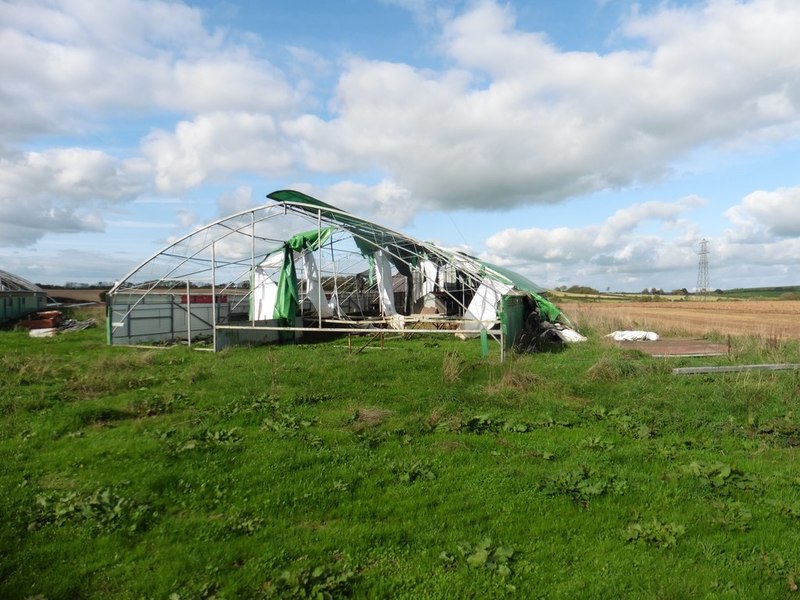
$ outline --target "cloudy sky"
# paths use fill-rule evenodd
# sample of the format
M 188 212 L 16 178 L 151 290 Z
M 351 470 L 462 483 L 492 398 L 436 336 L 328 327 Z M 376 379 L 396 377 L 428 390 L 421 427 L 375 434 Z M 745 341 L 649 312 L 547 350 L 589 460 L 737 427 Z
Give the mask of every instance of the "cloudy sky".
M 800 8 L 798 0 L 565 0 L 561 2 L 516 0 L 153 0 L 0 0 L 0 268 L 41 283 L 113 281 L 193 228 L 265 201 L 268 192 L 291 187 L 410 235 L 460 249 L 517 270 L 546 287 L 577 284 L 622 291 L 696 287 L 700 239 L 710 239 L 710 283 L 713 288 L 800 284 Z

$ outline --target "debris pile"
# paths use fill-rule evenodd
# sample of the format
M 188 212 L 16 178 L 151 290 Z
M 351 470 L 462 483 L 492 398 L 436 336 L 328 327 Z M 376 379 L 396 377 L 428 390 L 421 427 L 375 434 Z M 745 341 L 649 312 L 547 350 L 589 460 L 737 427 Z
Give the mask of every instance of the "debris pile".
M 61 312 L 56 310 L 44 311 L 35 313 L 22 320 L 17 323 L 18 326 L 26 329 L 33 330 L 56 328 L 60 326 L 64 317 Z
M 64 319 L 63 314 L 59 311 L 41 311 L 33 314 L 17 323 L 17 326 L 29 330 L 30 337 L 53 337 L 58 333 L 72 331 L 77 331 L 97 326 L 97 322 L 94 318 L 83 321 L 79 321 L 72 319 Z

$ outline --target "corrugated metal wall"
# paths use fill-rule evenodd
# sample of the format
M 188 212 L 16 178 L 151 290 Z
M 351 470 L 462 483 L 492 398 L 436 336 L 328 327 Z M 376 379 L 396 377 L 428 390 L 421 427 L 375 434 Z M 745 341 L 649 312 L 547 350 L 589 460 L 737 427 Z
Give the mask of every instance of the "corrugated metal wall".
M 212 337 L 214 323 L 230 319 L 232 306 L 237 299 L 218 294 L 215 305 L 208 294 L 193 295 L 187 300 L 186 294 L 164 294 L 152 293 L 145 296 L 137 294 L 117 294 L 109 298 L 110 305 L 108 313 L 109 340 L 112 345 L 128 345 L 149 342 L 188 340 L 190 330 L 192 339 Z M 215 318 L 214 307 L 217 313 Z
M 28 315 L 43 310 L 48 302 L 45 293 L 29 292 L 16 292 L 4 292 L 0 293 L 0 323 L 5 323 Z
M 500 318 L 504 336 L 504 345 L 506 350 L 512 349 L 518 341 L 524 329 L 525 311 L 525 295 L 507 295 L 502 298 L 502 304 Z

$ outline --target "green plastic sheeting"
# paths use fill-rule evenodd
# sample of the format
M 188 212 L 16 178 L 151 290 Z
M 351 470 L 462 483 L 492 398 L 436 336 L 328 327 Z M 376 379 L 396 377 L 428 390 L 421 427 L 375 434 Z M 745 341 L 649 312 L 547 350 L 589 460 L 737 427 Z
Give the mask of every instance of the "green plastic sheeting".
M 312 197 L 293 190 L 281 190 L 269 194 L 268 198 L 296 206 L 313 213 L 318 213 L 339 224 L 351 233 L 356 244 L 361 252 L 370 262 L 370 280 L 372 284 L 373 263 L 372 254 L 379 248 L 387 249 L 390 259 L 401 274 L 410 275 L 409 266 L 402 261 L 424 253 L 424 248 L 412 239 L 385 228 L 375 225 Z M 555 323 L 558 319 L 569 325 L 568 319 L 558 308 L 541 295 L 545 290 L 518 273 L 505 268 L 487 263 L 469 255 L 457 253 L 480 267 L 483 274 L 497 281 L 511 285 L 519 290 L 527 292 L 536 303 L 542 315 L 549 321 Z
M 535 301 L 540 311 L 546 318 L 550 322 L 555 323 L 559 318 L 566 322 L 568 326 L 570 325 L 569 321 L 563 313 L 553 304 L 535 292 L 529 292 L 531 296 Z
M 354 242 L 365 257 L 371 257 L 376 250 L 383 249 L 387 250 L 389 259 L 401 275 L 410 276 L 411 272 L 405 261 L 422 252 L 422 248 L 411 239 L 404 235 L 381 226 L 376 225 L 334 207 L 320 200 L 293 190 L 281 190 L 268 194 L 268 198 L 300 207 L 307 212 L 317 212 L 322 216 L 339 224 L 352 234 Z
M 322 246 L 331 236 L 333 230 L 332 226 L 299 233 L 294 235 L 286 241 L 285 245 L 296 251 L 302 251 L 303 249 L 316 250 Z
M 570 324 L 565 315 L 552 303 L 538 293 L 544 290 L 523 276 L 513 271 L 489 263 L 481 262 L 484 268 L 495 273 L 519 290 L 527 292 L 535 301 L 540 312 L 549 322 L 555 323 L 560 318 Z
M 273 313 L 273 318 L 280 320 L 281 324 L 287 326 L 294 326 L 294 319 L 299 307 L 299 298 L 296 271 L 294 263 L 294 252 L 305 250 L 313 251 L 321 247 L 330 237 L 333 230 L 332 226 L 320 229 L 308 231 L 296 234 L 283 244 L 283 261 L 277 287 L 277 293 L 275 307 Z

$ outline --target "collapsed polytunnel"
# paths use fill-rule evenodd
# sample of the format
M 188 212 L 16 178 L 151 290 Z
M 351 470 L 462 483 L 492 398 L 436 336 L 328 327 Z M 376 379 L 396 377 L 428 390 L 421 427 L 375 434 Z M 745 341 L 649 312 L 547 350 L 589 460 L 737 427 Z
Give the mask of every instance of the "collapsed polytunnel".
M 408 333 L 443 333 L 497 340 L 502 352 L 514 347 L 575 340 L 577 336 L 560 310 L 543 296 L 544 290 L 519 274 L 466 255 L 389 230 L 294 190 L 280 190 L 267 195 L 274 202 L 220 219 L 185 236 L 143 262 L 107 293 L 108 341 L 112 346 L 180 342 L 209 342 L 215 351 L 230 345 L 318 339 L 320 335 L 373 334 L 396 329 Z

